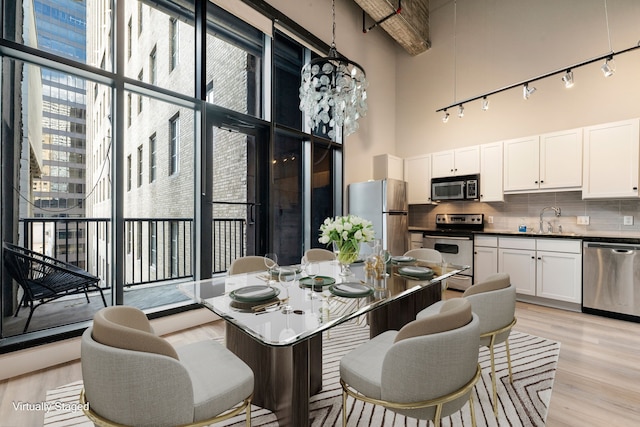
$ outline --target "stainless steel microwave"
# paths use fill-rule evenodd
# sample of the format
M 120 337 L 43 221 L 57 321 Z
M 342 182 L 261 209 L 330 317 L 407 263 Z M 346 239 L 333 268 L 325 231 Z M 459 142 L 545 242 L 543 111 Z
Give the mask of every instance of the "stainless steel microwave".
M 470 175 L 434 178 L 431 181 L 431 200 L 436 201 L 465 200 L 479 200 L 479 174 Z

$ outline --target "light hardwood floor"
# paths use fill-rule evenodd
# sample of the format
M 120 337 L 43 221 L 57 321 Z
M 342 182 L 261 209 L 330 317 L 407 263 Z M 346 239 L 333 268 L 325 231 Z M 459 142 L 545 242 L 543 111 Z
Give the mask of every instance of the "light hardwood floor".
M 640 426 L 640 324 L 522 303 L 518 303 L 516 311 L 518 322 L 514 329 L 561 342 L 560 356 L 553 389 L 550 408 L 546 426 Z M 80 361 L 76 361 L 41 371 L 0 382 L 0 427 L 42 426 L 43 412 L 24 412 L 14 410 L 14 402 L 42 402 L 45 398 L 46 390 L 81 379 Z M 190 342 L 221 336 L 225 332 L 222 320 L 166 336 L 171 343 L 178 346 Z M 459 296 L 455 291 L 448 291 L 447 298 Z

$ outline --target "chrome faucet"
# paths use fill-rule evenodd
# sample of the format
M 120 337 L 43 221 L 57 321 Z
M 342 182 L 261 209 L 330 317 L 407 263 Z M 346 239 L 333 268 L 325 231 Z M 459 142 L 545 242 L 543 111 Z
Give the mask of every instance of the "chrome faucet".
M 540 212 L 540 216 L 539 229 L 538 233 L 543 235 L 544 231 L 544 227 L 543 216 L 545 212 L 549 210 L 553 210 L 555 213 L 555 217 L 560 217 L 561 213 L 561 209 L 557 207 L 554 207 L 550 206 L 548 207 L 544 207 Z M 552 227 L 550 223 L 547 224 L 549 224 L 548 231 L 550 233 L 553 231 Z

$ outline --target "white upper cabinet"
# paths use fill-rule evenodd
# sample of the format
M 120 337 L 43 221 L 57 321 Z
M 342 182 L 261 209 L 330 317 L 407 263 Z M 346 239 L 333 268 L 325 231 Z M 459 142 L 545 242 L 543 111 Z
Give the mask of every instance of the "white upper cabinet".
M 485 202 L 491 202 L 504 201 L 503 184 L 503 142 L 484 144 L 480 146 L 480 201 Z
M 476 145 L 453 150 L 438 152 L 432 154 L 432 177 L 443 177 L 476 174 L 480 173 L 480 147 Z
M 640 151 L 640 119 L 633 119 L 624 121 L 593 126 L 584 128 L 584 146 L 583 199 L 602 198 L 638 198 Z
M 407 183 L 407 194 L 408 204 L 426 204 L 431 203 L 431 155 L 424 155 L 420 156 L 412 157 L 404 159 L 404 179 Z
M 564 131 L 545 134 L 540 136 L 540 189 L 572 189 L 576 190 L 581 188 L 582 184 L 583 148 L 583 134 L 582 129 L 573 129 Z
M 504 192 L 510 192 L 576 190 L 581 188 L 582 182 L 582 129 L 570 130 L 511 140 L 504 142 Z
M 400 180 L 404 180 L 404 163 L 403 159 L 389 154 L 384 154 L 380 155 L 374 156 L 373 161 L 373 175 L 375 180 L 378 180 L 388 178 Z
M 534 136 L 530 137 L 504 141 L 504 191 L 526 191 L 537 190 L 539 187 L 539 136 Z

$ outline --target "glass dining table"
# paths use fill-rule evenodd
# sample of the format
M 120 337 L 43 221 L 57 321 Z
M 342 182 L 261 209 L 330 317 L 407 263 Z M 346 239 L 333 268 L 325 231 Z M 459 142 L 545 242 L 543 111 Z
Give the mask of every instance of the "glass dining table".
M 441 299 L 443 280 L 470 267 L 465 266 L 433 264 L 421 261 L 410 260 L 402 263 L 389 263 L 384 274 L 368 274 L 363 263 L 351 265 L 353 276 L 341 277 L 339 264 L 335 261 L 320 262 L 316 278 L 308 277 L 300 266 L 287 266 L 287 273 L 295 274 L 295 280 L 279 282 L 277 271 L 271 273 L 264 271 L 233 275 L 180 284 L 178 289 L 225 320 L 226 329 L 225 336 L 226 346 L 248 364 L 254 370 L 255 380 L 253 403 L 275 412 L 280 426 L 309 426 L 309 398 L 322 389 L 322 346 L 323 332 L 330 333 L 331 328 L 353 319 L 368 323 L 371 338 L 387 330 L 398 329 L 413 320 L 419 311 Z M 291 310 L 283 310 L 283 306 L 290 306 Z

